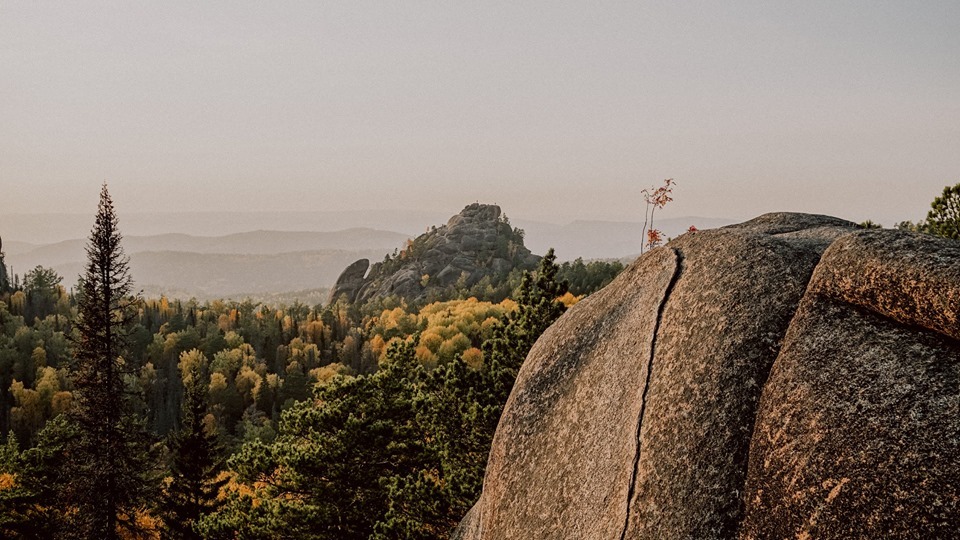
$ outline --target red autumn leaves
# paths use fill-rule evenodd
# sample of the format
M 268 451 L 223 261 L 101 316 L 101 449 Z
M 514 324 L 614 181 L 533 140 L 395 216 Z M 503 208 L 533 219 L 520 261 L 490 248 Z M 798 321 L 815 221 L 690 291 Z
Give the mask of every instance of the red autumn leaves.
M 673 200 L 671 196 L 673 187 L 675 183 L 671 177 L 663 181 L 663 185 L 656 188 L 652 187 L 642 191 L 646 204 L 643 233 L 646 237 L 646 241 L 643 247 L 651 249 L 659 245 L 663 240 L 663 233 L 658 229 L 654 228 L 654 216 L 656 209 L 661 208 Z M 692 226 L 691 230 L 696 230 Z

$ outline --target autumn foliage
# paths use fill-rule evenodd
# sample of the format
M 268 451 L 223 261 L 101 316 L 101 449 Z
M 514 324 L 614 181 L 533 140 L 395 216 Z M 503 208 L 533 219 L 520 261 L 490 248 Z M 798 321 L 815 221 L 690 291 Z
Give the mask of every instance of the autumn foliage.
M 645 237 L 644 243 L 641 249 L 641 253 L 646 249 L 651 249 L 659 245 L 663 242 L 663 232 L 654 227 L 654 217 L 656 210 L 664 208 L 667 204 L 673 200 L 671 195 L 675 183 L 672 177 L 664 180 L 662 186 L 641 190 L 645 201 L 645 219 L 643 229 L 643 233 Z
M 105 190 L 90 250 L 91 264 L 78 291 L 66 292 L 56 271 L 40 268 L 32 271 L 24 289 L 15 278 L 9 290 L 0 290 L 0 430 L 7 444 L 0 444 L 0 538 L 258 538 L 262 537 L 389 538 L 445 538 L 479 495 L 486 459 L 497 421 L 526 353 L 543 331 L 568 307 L 609 283 L 624 267 L 618 262 L 576 260 L 558 265 L 551 249 L 535 272 L 512 271 L 501 280 L 487 279 L 470 288 L 456 286 L 422 304 L 410 305 L 397 296 L 357 305 L 342 301 L 326 305 L 266 305 L 250 301 L 185 302 L 164 297 L 144 300 L 134 295 L 113 207 Z

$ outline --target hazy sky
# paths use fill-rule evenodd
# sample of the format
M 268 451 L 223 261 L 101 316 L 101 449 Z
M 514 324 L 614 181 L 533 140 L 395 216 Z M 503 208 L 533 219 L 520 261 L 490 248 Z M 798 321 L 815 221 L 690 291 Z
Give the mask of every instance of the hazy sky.
M 512 216 L 561 222 L 577 219 L 642 220 L 641 189 L 668 176 L 677 179 L 676 199 L 664 216 L 700 215 L 746 218 L 772 210 L 807 211 L 886 222 L 920 218 L 944 185 L 960 182 L 960 5 L 959 1 L 555 2 L 321 2 L 90 2 L 0 1 L 0 212 L 94 212 L 100 182 L 108 180 L 119 211 L 385 209 L 398 206 L 454 213 L 473 200 L 498 203 Z

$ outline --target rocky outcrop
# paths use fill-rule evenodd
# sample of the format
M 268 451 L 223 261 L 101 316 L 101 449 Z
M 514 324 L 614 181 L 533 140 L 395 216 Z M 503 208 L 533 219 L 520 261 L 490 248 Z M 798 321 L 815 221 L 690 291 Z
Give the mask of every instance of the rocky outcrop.
M 765 386 L 756 425 L 745 492 L 746 516 L 742 529 L 743 538 L 797 537 L 816 538 L 945 538 L 957 536 L 960 519 L 960 342 L 960 243 L 892 231 L 867 231 L 841 238 L 826 251 L 787 334 L 784 345 Z
M 395 255 L 373 265 L 365 279 L 360 271 L 367 272 L 363 261 L 358 261 L 346 269 L 331 292 L 331 302 L 343 297 L 352 302 L 361 303 L 393 295 L 411 302 L 422 301 L 450 289 L 472 287 L 486 278 L 492 286 L 503 280 L 515 269 L 533 269 L 540 259 L 524 247 L 522 232 L 511 227 L 498 206 L 475 203 L 467 206 L 444 225 L 417 237 Z
M 940 537 L 960 520 L 960 384 L 960 249 L 957 244 L 908 233 L 857 230 L 852 223 L 825 216 L 769 214 L 740 225 L 686 235 L 641 257 L 609 286 L 574 306 L 541 337 L 524 363 L 495 435 L 481 498 L 454 536 L 462 539 L 557 538 L 814 538 L 881 537 L 894 530 L 902 537 Z
M 357 261 L 349 265 L 340 275 L 331 291 L 328 303 L 333 303 L 342 296 L 344 296 L 351 301 L 355 299 L 359 291 L 363 286 L 366 273 L 370 266 L 369 260 L 364 258 Z
M 636 419 L 643 411 L 643 389 L 649 374 L 649 357 L 658 322 L 658 308 L 678 273 L 680 262 L 672 250 L 661 250 L 628 269 L 625 278 L 646 281 L 642 291 L 611 287 L 582 301 L 588 306 L 571 312 L 546 331 L 521 368 L 523 384 L 515 387 L 506 407 L 509 413 L 499 424 L 489 461 L 483 497 L 498 504 L 481 506 L 478 515 L 483 530 L 496 530 L 495 538 L 616 538 L 625 523 L 622 514 L 610 511 L 612 506 L 625 506 L 631 490 L 636 442 Z M 632 320 L 631 326 L 610 324 L 618 320 Z M 565 514 L 570 519 L 556 519 Z

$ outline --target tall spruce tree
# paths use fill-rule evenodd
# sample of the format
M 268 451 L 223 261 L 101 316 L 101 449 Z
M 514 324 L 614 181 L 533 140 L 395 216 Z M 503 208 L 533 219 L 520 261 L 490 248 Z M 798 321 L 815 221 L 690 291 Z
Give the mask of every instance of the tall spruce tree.
M 177 539 L 202 539 L 196 528 L 200 518 L 214 511 L 218 506 L 217 496 L 226 479 L 217 479 L 222 463 L 220 456 L 221 451 L 216 433 L 208 431 L 205 421 L 208 407 L 207 392 L 209 385 L 209 375 L 203 365 L 193 364 L 183 376 L 187 386 L 184 398 L 180 430 L 171 435 L 169 442 L 171 457 L 170 474 L 171 480 L 160 500 L 159 509 L 165 525 L 166 537 Z
M 513 386 L 518 371 L 535 342 L 546 329 L 563 314 L 566 308 L 558 299 L 568 291 L 568 282 L 559 279 L 559 270 L 553 248 L 550 248 L 541 260 L 536 273 L 524 273 L 517 299 L 517 310 L 509 315 L 493 329 L 492 337 L 483 345 L 486 370 L 490 372 L 495 397 L 493 403 L 500 403 L 491 427 L 495 430 L 499 415 Z
M 124 361 L 128 333 L 136 313 L 137 298 L 131 296 L 132 285 L 127 258 L 122 249 L 118 221 L 105 183 L 101 192 L 97 216 L 86 249 L 88 259 L 80 287 L 76 328 L 73 373 L 77 402 L 71 416 L 78 428 L 78 435 L 69 450 L 71 479 L 65 495 L 69 504 L 75 509 L 70 529 L 63 534 L 83 538 L 116 539 L 122 530 L 137 532 L 137 517 L 145 504 L 149 487 L 147 479 L 148 463 L 147 455 L 148 441 L 142 422 L 133 416 L 130 396 L 125 393 L 124 375 L 132 375 L 135 367 Z

